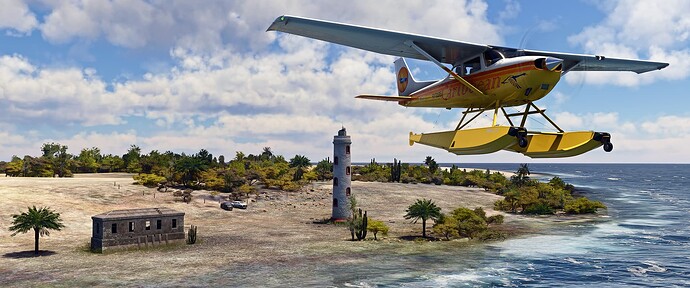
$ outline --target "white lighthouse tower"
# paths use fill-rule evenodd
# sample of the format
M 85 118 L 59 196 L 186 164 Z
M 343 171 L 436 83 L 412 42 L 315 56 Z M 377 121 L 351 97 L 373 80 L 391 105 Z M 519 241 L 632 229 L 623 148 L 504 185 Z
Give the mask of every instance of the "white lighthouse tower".
M 351 150 L 350 146 L 352 142 L 350 138 L 346 133 L 346 129 L 343 127 L 334 138 L 333 142 L 334 146 L 333 175 L 333 189 L 332 220 L 337 221 L 343 221 L 351 217 L 349 207 L 349 197 L 351 193 Z

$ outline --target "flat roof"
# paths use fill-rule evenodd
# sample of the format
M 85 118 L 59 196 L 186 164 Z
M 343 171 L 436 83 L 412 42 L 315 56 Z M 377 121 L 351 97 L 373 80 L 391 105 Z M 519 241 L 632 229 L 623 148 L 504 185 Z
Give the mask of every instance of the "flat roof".
M 135 219 L 167 216 L 184 216 L 185 213 L 168 208 L 162 207 L 156 208 L 141 208 L 137 209 L 115 210 L 93 216 L 92 217 L 93 219 L 112 220 Z

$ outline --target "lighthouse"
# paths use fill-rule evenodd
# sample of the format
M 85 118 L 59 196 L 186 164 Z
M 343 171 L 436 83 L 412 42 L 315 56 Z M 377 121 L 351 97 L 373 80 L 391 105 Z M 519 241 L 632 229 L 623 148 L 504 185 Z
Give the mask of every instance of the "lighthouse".
M 332 220 L 337 221 L 343 221 L 351 217 L 349 206 L 349 197 L 351 193 L 351 138 L 347 135 L 345 127 L 343 127 L 334 138 L 333 142 L 334 146 L 333 175 L 333 191 L 332 216 Z

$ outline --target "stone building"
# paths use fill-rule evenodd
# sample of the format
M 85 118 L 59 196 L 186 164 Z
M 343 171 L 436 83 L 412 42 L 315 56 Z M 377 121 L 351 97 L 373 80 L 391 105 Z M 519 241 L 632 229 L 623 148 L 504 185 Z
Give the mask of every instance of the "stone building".
M 116 210 L 93 216 L 92 215 L 93 224 L 92 228 L 91 250 L 101 252 L 109 250 L 136 247 L 138 248 L 183 242 L 185 241 L 184 222 L 184 213 L 167 208 L 145 208 L 141 209 Z
M 351 138 L 347 134 L 345 128 L 342 128 L 334 138 L 333 142 L 334 146 L 333 175 L 333 194 L 332 220 L 341 221 L 351 218 L 349 206 L 349 197 L 351 193 Z

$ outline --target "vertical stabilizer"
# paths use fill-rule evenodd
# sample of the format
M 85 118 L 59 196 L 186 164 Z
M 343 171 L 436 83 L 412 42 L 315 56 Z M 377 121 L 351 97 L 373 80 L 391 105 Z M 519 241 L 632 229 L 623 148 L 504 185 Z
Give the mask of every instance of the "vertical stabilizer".
M 431 84 L 437 81 L 429 81 L 417 82 L 412 75 L 404 58 L 399 58 L 393 63 L 395 64 L 396 78 L 397 88 L 399 96 L 407 96 L 414 92 Z

